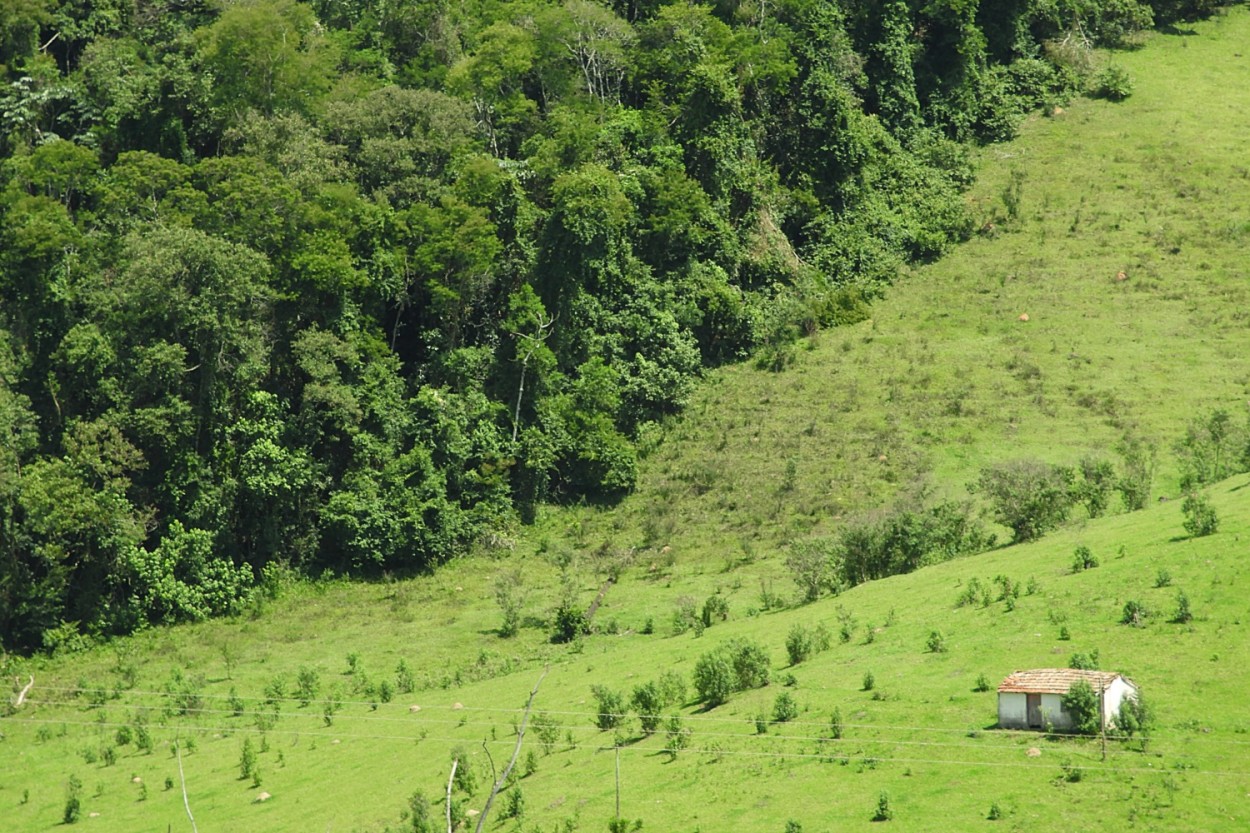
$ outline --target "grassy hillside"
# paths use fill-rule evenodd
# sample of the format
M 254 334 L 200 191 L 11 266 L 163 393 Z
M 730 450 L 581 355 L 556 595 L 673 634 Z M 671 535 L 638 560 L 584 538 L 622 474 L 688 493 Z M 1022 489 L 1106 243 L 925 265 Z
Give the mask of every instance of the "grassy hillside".
M 1176 493 L 1171 446 L 1191 417 L 1215 405 L 1236 411 L 1250 391 L 1245 242 L 1250 230 L 1250 175 L 1244 167 L 1240 114 L 1250 111 L 1249 13 L 1239 8 L 1186 34 L 1155 37 L 1143 50 L 1114 57 L 1135 79 L 1136 93 L 1124 104 L 1084 101 L 1027 126 L 1020 141 L 988 149 L 973 198 L 986 232 L 950 257 L 907 276 L 862 326 L 821 334 L 784 374 L 739 367 L 719 372 L 649 454 L 638 493 L 616 508 L 549 511 L 536 527 L 428 578 L 366 585 L 272 583 L 274 594 L 241 619 L 146 633 L 105 648 L 48 660 L 8 663 L 6 673 L 37 676 L 29 705 L 0 721 L 0 828 L 44 831 L 61 823 L 71 776 L 81 783 L 82 824 L 104 831 L 188 829 L 174 747 L 180 737 L 190 805 L 201 830 L 377 830 L 398 826 L 412 792 L 439 801 L 455 746 L 463 746 L 477 774 L 476 808 L 490 781 L 486 748 L 502 768 L 529 688 L 549 663 L 536 703 L 561 726 L 549 755 L 529 736 L 537 769 L 521 780 L 525 830 L 604 830 L 613 811 L 618 740 L 622 814 L 651 831 L 783 830 L 790 819 L 809 831 L 866 829 L 884 789 L 902 830 L 1011 829 L 1205 830 L 1242 825 L 1250 782 L 1250 725 L 1242 708 L 1250 651 L 1245 629 L 1243 534 L 1250 534 L 1250 478 L 1238 477 L 1212 490 L 1222 528 L 1210 538 L 1184 539 L 1178 502 L 1071 526 L 1030 546 L 1005 548 L 856 588 L 811 606 L 776 608 L 795 594 L 781 564 L 786 542 L 835 530 L 841 517 L 915 493 L 919 484 L 958 498 L 984 462 L 1029 454 L 1064 463 L 1111 450 L 1127 431 L 1156 441 L 1160 455 L 1156 494 Z M 1098 650 L 1101 666 L 1133 676 L 1157 710 L 1160 724 L 1148 747 L 1113 741 L 1103 762 L 1097 743 L 993 730 L 995 694 L 972 690 L 1017 668 L 1066 665 L 1071 654 Z M 774 682 L 705 712 L 688 699 L 679 709 L 691 744 L 670 760 L 663 735 L 639 740 L 636 718 L 618 733 L 596 730 L 591 684 L 625 692 L 670 670 L 688 681 L 699 656 L 734 637 L 756 640 L 771 654 Z M 559 598 L 562 569 L 582 606 L 624 565 L 595 619 L 601 632 L 568 647 L 548 644 L 542 622 Z M 519 636 L 500 639 L 495 578 L 518 567 L 529 591 Z M 702 633 L 673 634 L 673 611 L 713 595 L 726 599 L 730 617 Z M 784 644 L 794 625 L 828 628 L 833 646 L 789 669 Z M 800 705 L 799 718 L 757 735 L 756 721 L 784 690 Z M 1118 624 L 1129 599 L 1155 612 L 1142 629 Z M 260 784 L 239 775 L 244 740 L 257 750 Z M 991 589 L 988 604 L 956 605 L 974 578 Z M 1101 565 L 1073 575 L 1072 551 L 1088 545 Z M 1197 618 L 1169 623 L 1183 590 Z M 1000 574 L 1022 589 L 1009 604 L 992 581 Z M 302 706 L 296 688 L 302 669 L 315 691 Z M 1015 178 L 1020 199 L 1013 217 L 1003 193 Z M 829 737 L 834 708 L 846 724 L 840 741 Z M 490 828 L 511 830 L 500 800 Z M 944 635 L 945 652 L 925 650 L 933 630 Z M 136 748 L 140 724 L 151 734 L 151 752 Z
M 536 702 L 562 726 L 549 756 L 530 734 L 538 769 L 518 782 L 526 808 L 525 829 L 604 829 L 614 807 L 614 742 L 621 741 L 622 813 L 651 830 L 779 830 L 792 818 L 809 830 L 867 829 L 881 791 L 887 791 L 902 830 L 977 828 L 997 803 L 1010 829 L 1058 830 L 1089 823 L 1106 829 L 1207 830 L 1241 817 L 1250 776 L 1246 753 L 1250 728 L 1241 707 L 1250 643 L 1245 637 L 1243 535 L 1250 535 L 1250 477 L 1218 486 L 1213 497 L 1224 526 L 1214 537 L 1183 539 L 1179 508 L 1173 503 L 1053 535 L 1038 544 L 1001 550 L 859 587 L 835 599 L 773 613 L 745 615 L 745 601 L 727 585 L 731 616 L 698 636 L 629 631 L 587 639 L 578 650 L 540 648 L 527 636 L 506 644 L 490 634 L 492 607 L 477 587 L 430 580 L 404 599 L 405 588 L 369 586 L 296 588 L 257 619 L 151 633 L 106 651 L 35 669 L 39 684 L 28 707 L 5 722 L 3 801 L 9 830 L 47 830 L 61 820 L 66 779 L 75 774 L 83 784 L 84 821 L 101 830 L 186 829 L 172 740 L 194 741 L 183 762 L 193 811 L 202 830 L 375 830 L 396 823 L 411 791 L 438 799 L 455 745 L 464 747 L 477 773 L 479 807 L 489 769 L 482 741 L 500 767 L 512 748 L 513 728 L 542 658 L 552 662 Z M 1161 722 L 1144 753 L 1137 744 L 1113 740 L 1104 763 L 1097 742 L 993 730 L 995 694 L 973 690 L 982 674 L 994 685 L 1013 668 L 1066 665 L 1071 653 L 1097 651 L 1103 668 L 1123 671 L 1139 682 Z M 670 761 L 663 734 L 640 740 L 634 718 L 617 735 L 594 728 L 591 684 L 624 691 L 672 670 L 688 679 L 699 656 L 738 636 L 758 641 L 771 653 L 774 682 L 710 711 L 682 706 L 691 745 Z M 357 686 L 362 676 L 392 680 L 398 657 L 421 671 L 417 689 L 373 708 Z M 834 636 L 830 649 L 791 669 L 783 642 L 794 625 L 825 626 Z M 990 588 L 1000 574 L 1022 587 L 1019 598 L 956 605 L 973 578 Z M 801 709 L 797 719 L 757 735 L 755 716 L 770 714 L 779 692 L 788 691 Z M 151 755 L 115 742 L 117 730 L 144 715 L 155 743 Z M 258 729 L 264 691 L 277 676 L 286 682 L 276 724 Z M 296 669 L 315 669 L 320 691 L 305 708 L 294 697 Z M 258 749 L 260 787 L 238 776 L 243 740 Z M 1142 628 L 1119 624 L 1124 603 L 1132 598 L 1155 613 Z M 1072 551 L 1079 542 L 1091 548 L 1101 566 L 1072 574 Z M 193 715 L 170 715 L 188 688 L 202 697 Z M 1169 621 L 1183 591 L 1196 618 L 1185 624 Z M 835 708 L 843 715 L 844 736 L 832 741 L 828 722 Z M 326 692 L 343 702 L 328 727 L 323 715 Z M 227 694 L 234 687 L 243 701 L 243 714 L 233 716 Z M 946 652 L 926 650 L 934 629 L 944 635 Z M 1079 782 L 1064 780 L 1064 764 L 1084 770 Z M 460 672 L 445 688 L 437 673 L 444 668 Z M 473 644 L 492 645 L 474 660 Z M 262 788 L 274 798 L 253 804 Z M 484 581 L 466 571 L 457 580 Z M 94 687 L 106 690 L 92 706 Z

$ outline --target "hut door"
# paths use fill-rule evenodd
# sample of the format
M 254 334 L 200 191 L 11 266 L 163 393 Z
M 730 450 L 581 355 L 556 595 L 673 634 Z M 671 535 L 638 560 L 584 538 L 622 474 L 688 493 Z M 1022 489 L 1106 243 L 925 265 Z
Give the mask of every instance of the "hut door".
M 1030 728 L 1042 728 L 1043 724 L 1041 705 L 1041 694 L 1026 694 L 1027 723 Z

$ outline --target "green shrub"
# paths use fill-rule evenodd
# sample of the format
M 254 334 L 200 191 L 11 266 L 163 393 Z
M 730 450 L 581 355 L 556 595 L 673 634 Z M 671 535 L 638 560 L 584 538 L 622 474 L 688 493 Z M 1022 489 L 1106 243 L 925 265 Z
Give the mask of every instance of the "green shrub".
M 1073 683 L 1068 692 L 1061 699 L 1062 708 L 1069 714 L 1072 720 L 1072 730 L 1077 733 L 1090 735 L 1097 734 L 1101 726 L 1099 697 L 1087 681 L 1081 679 Z
M 932 630 L 929 635 L 926 641 L 926 651 L 932 653 L 944 653 L 948 650 L 944 635 L 938 630 Z
M 1226 411 L 1216 410 L 1192 421 L 1187 427 L 1185 434 L 1175 447 L 1181 466 L 1181 489 L 1187 492 L 1193 492 L 1205 485 L 1219 481 L 1245 470 L 1250 463 L 1246 453 L 1250 446 L 1250 425 L 1237 425 Z
M 782 723 L 796 719 L 799 714 L 799 708 L 797 703 L 788 691 L 783 691 L 777 695 L 774 702 L 773 715 L 773 722 Z
M 552 624 L 551 641 L 555 643 L 569 643 L 588 632 L 589 626 L 584 613 L 574 600 L 565 598 L 556 609 L 552 618 Z
M 537 737 L 545 755 L 550 755 L 559 739 L 562 727 L 553 715 L 546 712 L 537 712 L 530 722 L 534 732 Z
M 519 786 L 514 786 L 506 793 L 503 804 L 501 816 L 502 819 L 523 819 L 525 812 L 525 802 L 523 792 Z
M 1186 595 L 1183 591 L 1178 591 L 1177 598 L 1177 606 L 1171 621 L 1175 623 L 1182 624 L 1192 621 L 1193 617 L 1189 601 Z
M 661 724 L 661 713 L 665 705 L 660 687 L 656 682 L 652 681 L 635 687 L 632 693 L 630 704 L 633 709 L 638 715 L 642 732 L 647 735 L 654 733 Z
M 395 688 L 399 693 L 404 694 L 413 692 L 415 688 L 415 678 L 411 670 L 405 660 L 401 659 L 397 665 L 395 675 Z
M 956 607 L 970 606 L 977 603 L 985 589 L 978 577 L 973 577 L 968 580 L 963 589 L 957 597 L 956 602 Z
M 872 672 L 870 671 L 864 674 L 862 681 L 862 691 L 872 691 L 875 687 L 875 678 Z
M 1155 717 L 1153 711 L 1139 693 L 1138 696 L 1125 698 L 1121 703 L 1119 708 L 1112 721 L 1113 729 L 1118 733 L 1128 738 L 1137 737 L 1141 739 L 1144 749 L 1155 722 Z
M 1087 670 L 1098 670 L 1099 666 L 1099 651 L 1096 649 L 1088 654 L 1079 652 L 1071 655 L 1068 666 L 1070 669 Z
M 976 520 L 968 503 L 945 502 L 923 510 L 898 509 L 864 515 L 845 524 L 835 541 L 834 560 L 839 566 L 841 583 L 851 585 L 912 571 L 926 564 L 944 561 L 961 554 L 981 551 L 992 545 L 993 540 Z
M 785 645 L 789 661 L 792 666 L 799 664 L 809 658 L 814 652 L 813 638 L 811 633 L 803 624 L 795 623 L 791 628 L 787 636 Z
M 1152 485 L 1155 461 L 1155 449 L 1148 441 L 1131 434 L 1126 434 L 1117 445 L 1117 450 L 1123 461 L 1120 477 L 1116 481 L 1115 488 L 1120 494 L 1126 510 L 1135 511 L 1143 509 L 1149 501 Z
M 614 729 L 622 724 L 626 716 L 626 707 L 623 695 L 604 686 L 592 685 L 591 690 L 596 702 L 596 713 L 594 721 L 598 729 L 605 731 Z
M 468 795 L 473 795 L 476 789 L 476 775 L 473 769 L 471 759 L 466 748 L 462 746 L 456 746 L 451 753 L 451 760 L 457 761 L 456 767 L 452 782 L 453 788 Z
M 301 707 L 307 707 L 316 696 L 319 686 L 319 674 L 313 669 L 302 665 L 297 673 L 295 694 L 300 703 Z
M 1136 600 L 1129 600 L 1124 605 L 1120 622 L 1124 624 L 1136 627 L 1141 627 L 1145 625 L 1150 614 L 1147 608 L 1140 602 Z
M 767 651 L 759 644 L 746 639 L 739 639 L 730 643 L 733 666 L 738 690 L 745 690 L 762 687 L 769 683 L 771 661 Z
M 882 790 L 879 797 L 876 810 L 871 820 L 875 822 L 891 821 L 894 817 L 894 813 L 888 793 Z
M 1201 537 L 1213 534 L 1219 529 L 1219 519 L 1207 496 L 1198 492 L 1191 492 L 1185 496 L 1182 506 L 1182 511 L 1185 517 L 1183 528 L 1192 537 Z
M 239 761 L 240 781 L 251 777 L 257 766 L 258 760 L 257 754 L 250 738 L 245 738 L 242 743 Z
M 1081 478 L 1073 487 L 1074 499 L 1084 505 L 1091 519 L 1104 516 L 1110 502 L 1111 494 L 1115 487 L 1116 479 L 1114 468 L 1110 462 L 1089 457 L 1081 459 L 1079 467 Z
M 1035 460 L 1012 460 L 983 468 L 976 482 L 970 486 L 971 490 L 984 496 L 991 505 L 995 520 L 1012 530 L 1015 542 L 1033 541 L 1066 520 L 1074 499 L 1070 491 L 1074 476 L 1071 469 Z
M 501 638 L 511 638 L 519 632 L 522 612 L 527 595 L 521 570 L 513 568 L 498 575 L 494 582 L 494 595 L 501 612 L 502 618 L 498 633 Z
M 709 627 L 716 621 L 726 621 L 729 614 L 729 609 L 727 600 L 722 596 L 717 593 L 707 598 L 702 608 L 701 621 L 705 627 Z
M 976 692 L 987 692 L 991 690 L 991 684 L 986 675 L 982 672 L 978 677 L 973 689 Z
M 691 731 L 679 715 L 671 715 L 665 723 L 665 731 L 666 735 L 665 748 L 671 759 L 675 759 L 679 751 L 686 748 L 690 741 Z
M 837 572 L 835 568 L 833 540 L 826 538 L 796 541 L 791 547 L 785 563 L 800 591 L 804 602 L 814 602 L 827 590 L 835 589 Z
M 1133 92 L 1133 81 L 1127 70 L 1118 65 L 1112 65 L 1099 72 L 1095 79 L 1093 92 L 1096 97 L 1114 101 L 1122 101 L 1128 98 Z
M 832 739 L 838 740 L 843 737 L 845 726 L 840 708 L 835 707 L 831 714 L 829 726 Z
M 1170 586 L 1172 579 L 1169 571 L 1160 567 L 1157 573 L 1154 585 L 1157 588 L 1161 588 Z
M 1096 568 L 1099 564 L 1098 560 L 1093 554 L 1089 547 L 1084 545 L 1079 545 L 1073 552 L 1072 573 L 1078 573 L 1088 569 Z
M 409 806 L 410 810 L 409 819 L 412 833 L 436 833 L 436 824 L 432 816 L 429 802 L 420 792 L 414 792 L 409 799 Z
M 66 800 L 63 811 L 62 820 L 65 825 L 74 824 L 81 818 L 81 802 L 82 784 L 80 779 L 75 775 L 70 775 L 66 785 Z
M 694 673 L 694 685 L 700 701 L 710 708 L 720 705 L 727 701 L 734 688 L 735 680 L 733 666 L 725 651 L 719 650 L 704 655 L 696 662 Z

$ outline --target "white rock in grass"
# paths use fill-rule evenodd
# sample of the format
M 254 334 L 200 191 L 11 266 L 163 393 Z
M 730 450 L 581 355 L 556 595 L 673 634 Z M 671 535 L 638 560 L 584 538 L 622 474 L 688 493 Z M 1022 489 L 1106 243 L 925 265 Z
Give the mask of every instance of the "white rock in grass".
M 272 797 L 270 793 L 263 791 L 257 795 L 254 800 L 255 803 L 262 803 L 269 800 Z
M 419 705 L 413 704 L 408 707 L 408 711 L 411 713 L 416 713 L 422 710 Z

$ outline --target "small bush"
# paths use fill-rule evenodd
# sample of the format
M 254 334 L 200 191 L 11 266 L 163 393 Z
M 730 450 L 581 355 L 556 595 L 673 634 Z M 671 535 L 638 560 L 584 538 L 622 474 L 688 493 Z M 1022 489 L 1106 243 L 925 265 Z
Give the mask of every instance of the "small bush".
M 626 715 L 626 708 L 623 695 L 604 686 L 592 685 L 591 690 L 596 702 L 595 726 L 602 731 L 615 729 L 622 724 Z
M 1068 666 L 1070 669 L 1087 670 L 1098 670 L 1099 666 L 1099 651 L 1096 649 L 1088 654 L 1079 652 L 1071 655 Z
M 809 658 L 814 652 L 814 647 L 812 634 L 804 625 L 796 623 L 791 628 L 787 636 L 785 644 L 790 665 L 797 665 Z
M 242 744 L 240 753 L 239 766 L 240 774 L 239 779 L 243 780 L 251 777 L 257 766 L 258 760 L 257 754 L 250 738 L 245 738 Z
M 1101 727 L 1099 696 L 1085 680 L 1081 679 L 1072 684 L 1067 694 L 1063 695 L 1061 699 L 1062 708 L 1071 716 L 1073 724 L 1072 728 L 1075 733 L 1090 735 L 1096 734 Z
M 1112 65 L 1099 72 L 1095 79 L 1093 92 L 1096 97 L 1118 102 L 1126 99 L 1133 93 L 1133 81 L 1127 70 L 1117 65 Z
M 989 811 L 987 815 L 987 820 L 996 821 L 1005 818 L 1006 812 L 998 802 L 993 802 L 990 807 Z
M 866 672 L 862 680 L 862 691 L 872 691 L 875 687 L 875 678 L 872 672 Z
M 724 651 L 714 651 L 702 656 L 696 663 L 694 671 L 694 684 L 699 700 L 710 709 L 726 702 L 734 689 L 734 670 L 732 664 Z
M 517 786 L 510 789 L 506 794 L 503 804 L 501 818 L 506 819 L 523 819 L 525 812 L 525 802 L 523 793 L 520 787 Z
M 429 802 L 420 792 L 414 792 L 409 800 L 410 815 L 409 820 L 412 833 L 435 833 L 436 827 Z
M 1143 627 L 1150 615 L 1148 609 L 1140 602 L 1136 600 L 1130 600 L 1125 603 L 1122 613 L 1120 623 L 1137 627 Z
M 66 802 L 64 806 L 62 819 L 64 824 L 68 825 L 77 823 L 81 816 L 81 802 L 82 784 L 80 779 L 75 775 L 71 775 L 66 784 Z
M 1152 486 L 1155 462 L 1155 449 L 1148 441 L 1131 434 L 1126 434 L 1117 445 L 1117 451 L 1123 459 L 1122 473 L 1116 482 L 1115 487 L 1120 494 L 1126 510 L 1135 511 L 1143 509 L 1149 501 Z
M 707 598 L 702 608 L 701 619 L 704 626 L 709 627 L 716 621 L 726 621 L 729 614 L 729 609 L 727 600 L 722 596 L 717 593 Z
M 453 778 L 453 788 L 468 795 L 473 795 L 476 789 L 476 778 L 467 749 L 462 746 L 456 746 L 451 753 L 451 759 L 458 762 Z
M 828 539 L 808 539 L 793 543 L 785 563 L 800 590 L 804 602 L 814 602 L 827 590 L 833 589 L 836 584 L 832 544 Z
M 745 690 L 762 687 L 769 683 L 771 661 L 767 651 L 757 643 L 743 638 L 730 643 L 732 659 L 738 690 Z
M 841 710 L 835 706 L 830 718 L 829 726 L 832 739 L 838 740 L 843 738 L 845 726 Z
M 888 792 L 882 791 L 879 796 L 876 810 L 871 820 L 875 822 L 891 821 L 894 817 L 894 812 L 892 808 Z
M 1072 573 L 1078 573 L 1090 569 L 1098 567 L 1099 563 L 1088 546 L 1080 545 L 1073 552 Z
M 661 722 L 661 713 L 665 705 L 660 687 L 656 682 L 652 681 L 635 687 L 632 693 L 630 704 L 633 709 L 638 715 L 642 732 L 647 735 L 654 733 L 659 727 Z
M 519 633 L 524 605 L 528 594 L 524 585 L 522 572 L 518 569 L 513 569 L 504 572 L 497 576 L 494 582 L 494 591 L 496 602 L 500 609 L 502 618 L 498 633 L 501 638 L 511 638 Z
M 1074 496 L 1076 501 L 1084 505 L 1091 518 L 1098 518 L 1106 513 L 1116 481 L 1114 468 L 1110 462 L 1087 457 L 1081 460 L 1079 467 L 1081 479 L 1074 487 Z
M 589 626 L 584 613 L 577 605 L 575 600 L 566 598 L 556 609 L 553 614 L 552 621 L 551 642 L 560 644 L 572 642 L 589 631 Z
M 1171 621 L 1180 624 L 1188 623 L 1193 620 L 1193 616 L 1187 596 L 1183 591 L 1178 591 L 1177 598 L 1177 606 Z
M 691 732 L 679 715 L 673 715 L 665 723 L 666 742 L 665 749 L 672 759 L 675 759 L 679 751 L 686 748 L 690 741 Z
M 531 724 L 545 755 L 550 755 L 559 739 L 562 727 L 553 715 L 546 712 L 538 712 L 532 719 Z
M 956 602 L 956 607 L 961 607 L 975 605 L 979 600 L 985 589 L 978 578 L 973 577 L 964 585 L 963 589 L 957 597 Z
M 775 699 L 773 711 L 773 721 L 777 723 L 783 723 L 796 719 L 799 714 L 798 704 L 788 691 L 782 691 Z
M 991 684 L 986 675 L 982 672 L 978 677 L 974 686 L 973 691 L 978 692 L 987 692 L 991 690 Z
M 1191 492 L 1185 496 L 1182 506 L 1182 511 L 1185 517 L 1183 527 L 1190 537 L 1201 537 L 1213 534 L 1219 529 L 1219 519 L 1207 496 L 1198 492 Z
M 1140 737 L 1144 747 L 1155 722 L 1154 712 L 1140 694 L 1136 697 L 1130 697 L 1123 700 L 1112 722 L 1115 731 L 1128 738 Z
M 1161 588 L 1170 586 L 1172 579 L 1169 571 L 1168 570 L 1160 568 L 1157 573 L 1154 585 L 1157 588 Z
M 297 674 L 295 694 L 300 703 L 301 707 L 307 707 L 316 696 L 319 686 L 319 674 L 313 669 L 302 665 Z
M 938 630 L 932 630 L 929 635 L 926 641 L 926 651 L 932 653 L 944 653 L 948 650 L 944 635 Z
M 1015 460 L 989 466 L 982 470 L 978 479 L 969 489 L 984 496 L 992 506 L 995 520 L 1012 530 L 1015 543 L 1033 541 L 1066 520 L 1074 499 L 1070 489 L 1075 475 L 1072 469 L 1053 465 L 1036 460 Z
M 397 665 L 395 675 L 395 690 L 402 694 L 412 693 L 415 688 L 415 678 L 405 660 L 401 659 Z

